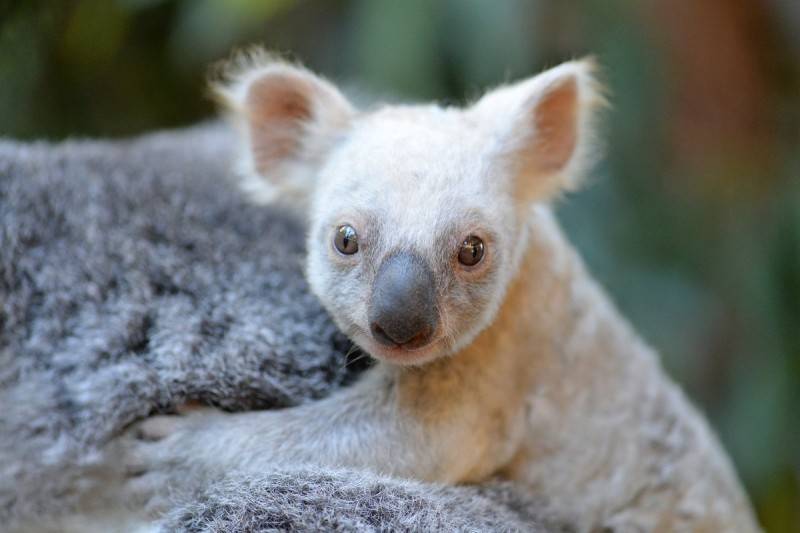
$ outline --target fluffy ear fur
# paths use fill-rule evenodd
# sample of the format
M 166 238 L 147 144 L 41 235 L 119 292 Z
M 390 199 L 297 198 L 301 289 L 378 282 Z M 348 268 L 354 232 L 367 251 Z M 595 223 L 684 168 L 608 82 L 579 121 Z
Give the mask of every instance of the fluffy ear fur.
M 223 81 L 212 85 L 216 95 L 228 109 L 245 138 L 245 151 L 240 158 L 240 170 L 244 178 L 244 186 L 255 200 L 272 201 L 279 192 L 283 196 L 305 196 L 313 183 L 317 168 L 324 157 L 348 125 L 354 113 L 352 106 L 332 84 L 301 67 L 293 65 L 269 55 L 259 49 L 239 56 L 225 66 Z
M 491 157 L 508 169 L 513 177 L 515 191 L 519 199 L 528 202 L 548 199 L 559 192 L 576 189 L 593 161 L 596 151 L 594 129 L 597 112 L 606 103 L 601 86 L 595 79 L 596 64 L 591 58 L 566 63 L 531 78 L 489 92 L 475 104 L 471 111 L 476 113 L 480 122 L 489 125 L 489 134 L 493 137 Z

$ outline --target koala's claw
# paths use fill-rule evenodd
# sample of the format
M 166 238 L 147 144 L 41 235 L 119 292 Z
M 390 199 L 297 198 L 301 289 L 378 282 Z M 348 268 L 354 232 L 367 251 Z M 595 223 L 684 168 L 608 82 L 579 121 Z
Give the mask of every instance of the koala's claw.
M 132 439 L 124 444 L 122 465 L 124 469 L 126 477 L 130 478 L 141 476 L 157 468 L 161 462 L 159 459 L 160 455 L 157 445 L 150 441 Z
M 211 417 L 217 416 L 222 414 L 218 409 L 190 404 L 178 408 L 178 414 L 174 415 L 158 415 L 150 417 L 133 426 L 131 432 L 135 439 L 149 441 L 159 441 L 181 431 L 188 429 L 199 421 Z
M 133 427 L 133 435 L 137 440 L 150 441 L 159 441 L 176 432 L 180 426 L 180 416 L 174 415 L 161 415 L 148 418 Z
M 120 458 L 124 476 L 123 495 L 128 502 L 145 509 L 149 513 L 158 513 L 164 510 L 172 499 L 187 483 L 192 474 L 192 459 L 191 445 L 203 440 L 199 433 L 212 418 L 220 417 L 220 411 L 208 408 L 194 408 L 177 415 L 157 415 L 144 420 L 134 425 L 119 441 Z

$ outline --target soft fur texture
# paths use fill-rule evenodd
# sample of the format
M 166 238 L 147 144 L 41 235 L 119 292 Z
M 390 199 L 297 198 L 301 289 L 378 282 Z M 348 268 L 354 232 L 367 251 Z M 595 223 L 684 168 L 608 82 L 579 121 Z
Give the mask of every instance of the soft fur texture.
M 376 531 L 572 531 L 570 526 L 549 515 L 516 486 L 509 483 L 495 483 L 473 488 L 431 485 L 346 471 L 327 470 L 299 470 L 273 473 L 257 479 L 238 479 L 214 484 L 192 502 L 169 513 L 163 523 L 166 530 L 197 531 Z
M 214 126 L 120 142 L 68 142 L 61 144 L 0 142 L 0 403 L 0 523 L 9 528 L 33 516 L 46 519 L 70 508 L 88 485 L 88 473 L 102 460 L 102 445 L 130 423 L 155 412 L 168 412 L 188 400 L 197 400 L 234 410 L 282 407 L 317 398 L 350 381 L 360 365 L 345 365 L 345 352 L 351 347 L 308 291 L 301 269 L 305 231 L 292 217 L 276 209 L 250 206 L 228 180 L 232 138 L 224 128 Z M 535 502 L 507 484 L 484 488 L 442 488 L 344 471 L 299 471 L 264 474 L 264 478 L 234 476 L 207 488 L 193 501 L 167 515 L 168 529 L 195 531 L 252 531 L 290 528 L 511 530 L 536 528 Z

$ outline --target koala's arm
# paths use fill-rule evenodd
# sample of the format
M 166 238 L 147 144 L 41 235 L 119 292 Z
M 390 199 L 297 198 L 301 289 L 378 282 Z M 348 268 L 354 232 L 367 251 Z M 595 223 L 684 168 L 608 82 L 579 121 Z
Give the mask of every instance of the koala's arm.
M 126 485 L 130 496 L 149 501 L 157 495 L 192 489 L 202 482 L 232 471 L 258 474 L 289 465 L 304 464 L 331 467 L 361 468 L 382 474 L 448 483 L 482 479 L 502 466 L 514 451 L 511 442 L 501 442 L 496 433 L 497 420 L 479 419 L 475 405 L 453 403 L 453 397 L 438 393 L 429 394 L 415 390 L 421 403 L 402 401 L 403 387 L 392 370 L 379 365 L 354 385 L 318 402 L 289 409 L 228 414 L 209 409 L 202 409 L 184 416 L 160 416 L 146 420 L 133 430 L 123 446 L 123 461 L 129 476 Z

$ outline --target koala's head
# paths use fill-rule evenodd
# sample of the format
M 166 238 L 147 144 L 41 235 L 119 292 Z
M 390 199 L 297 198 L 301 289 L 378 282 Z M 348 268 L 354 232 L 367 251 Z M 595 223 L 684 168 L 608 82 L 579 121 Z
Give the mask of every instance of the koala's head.
M 295 205 L 303 205 L 309 220 L 307 274 L 310 285 L 344 333 L 372 356 L 398 364 L 418 364 L 451 354 L 468 344 L 493 320 L 525 251 L 531 210 L 577 185 L 592 155 L 591 123 L 601 100 L 591 61 L 569 62 L 521 82 L 490 91 L 468 108 L 444 108 L 433 105 L 388 106 L 358 112 L 333 85 L 298 66 L 263 58 L 242 69 L 220 90 L 246 137 L 242 161 L 245 184 L 255 199 L 292 198 Z

